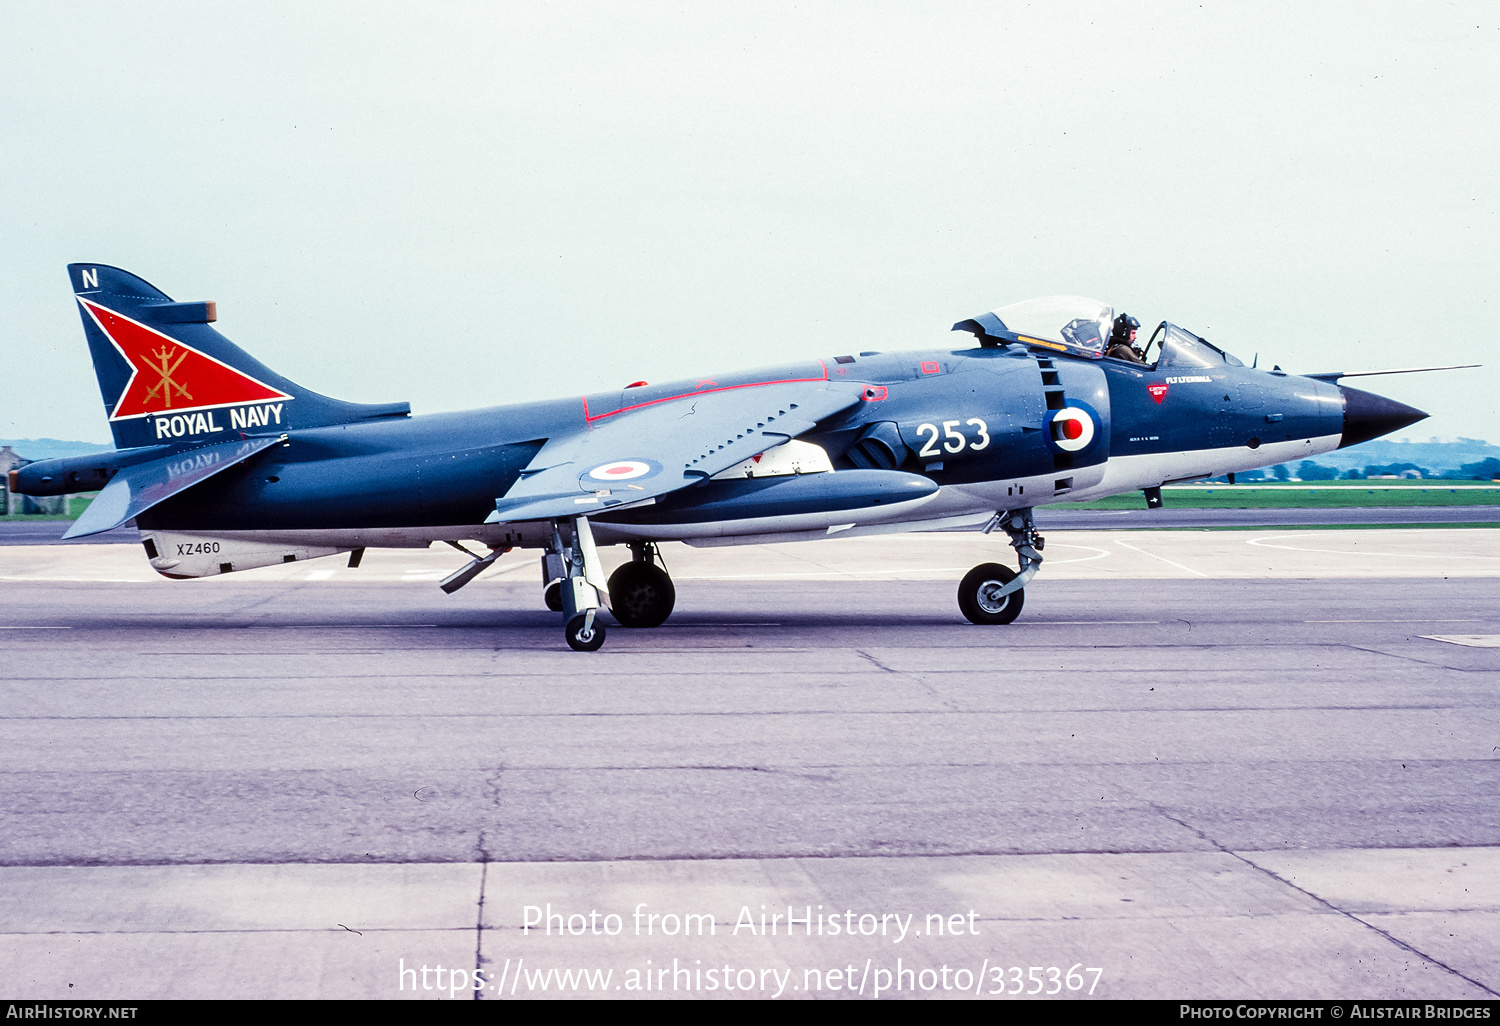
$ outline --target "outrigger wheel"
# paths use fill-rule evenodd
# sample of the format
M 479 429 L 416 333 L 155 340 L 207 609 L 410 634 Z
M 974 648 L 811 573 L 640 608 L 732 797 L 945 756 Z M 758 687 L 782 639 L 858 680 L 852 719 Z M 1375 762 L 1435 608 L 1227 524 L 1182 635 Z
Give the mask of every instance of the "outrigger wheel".
M 614 571 L 608 582 L 611 614 L 622 626 L 632 628 L 653 628 L 662 624 L 672 612 L 675 604 L 675 588 L 667 572 L 653 563 L 633 560 L 623 564 Z
M 562 581 L 556 580 L 547 585 L 544 590 L 544 603 L 550 611 L 561 612 L 563 608 L 562 599 Z

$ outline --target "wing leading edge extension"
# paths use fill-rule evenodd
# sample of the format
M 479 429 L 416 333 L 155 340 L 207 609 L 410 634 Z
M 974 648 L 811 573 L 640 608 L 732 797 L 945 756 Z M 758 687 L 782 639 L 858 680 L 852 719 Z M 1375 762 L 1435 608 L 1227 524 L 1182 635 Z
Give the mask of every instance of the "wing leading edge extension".
M 806 432 L 822 420 L 860 402 L 856 388 L 824 380 L 762 383 L 710 392 L 691 393 L 622 412 L 573 433 L 552 438 L 538 452 L 514 486 L 498 502 L 487 523 L 572 517 L 639 505 L 701 481 Z
M 64 540 L 101 533 L 119 526 L 154 506 L 282 441 L 282 437 L 260 437 L 195 448 L 120 470 L 63 536 Z

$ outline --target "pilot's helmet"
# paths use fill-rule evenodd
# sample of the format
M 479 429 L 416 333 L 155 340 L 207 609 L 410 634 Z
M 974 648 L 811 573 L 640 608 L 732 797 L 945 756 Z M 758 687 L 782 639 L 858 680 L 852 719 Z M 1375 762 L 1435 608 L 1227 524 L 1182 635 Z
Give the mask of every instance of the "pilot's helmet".
M 1127 313 L 1123 313 L 1114 319 L 1111 342 L 1118 344 L 1128 344 L 1130 340 L 1130 333 L 1139 329 L 1140 321 Z

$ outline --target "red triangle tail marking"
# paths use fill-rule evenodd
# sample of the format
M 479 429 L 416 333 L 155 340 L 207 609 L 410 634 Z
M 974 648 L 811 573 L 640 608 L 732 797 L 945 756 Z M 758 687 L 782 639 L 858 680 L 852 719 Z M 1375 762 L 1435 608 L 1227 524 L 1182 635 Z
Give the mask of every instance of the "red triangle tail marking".
M 177 340 L 88 300 L 82 300 L 100 328 L 132 367 L 132 374 L 113 409 L 112 420 L 257 402 L 287 400 L 293 398 Z

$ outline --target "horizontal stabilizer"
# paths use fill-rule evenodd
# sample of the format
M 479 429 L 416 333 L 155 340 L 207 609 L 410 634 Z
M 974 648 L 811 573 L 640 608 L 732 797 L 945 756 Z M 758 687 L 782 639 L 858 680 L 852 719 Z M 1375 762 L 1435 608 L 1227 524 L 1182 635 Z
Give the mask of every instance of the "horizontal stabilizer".
M 63 536 L 64 540 L 101 533 L 118 527 L 154 506 L 280 442 L 280 437 L 260 437 L 195 448 L 152 461 L 121 469 Z

